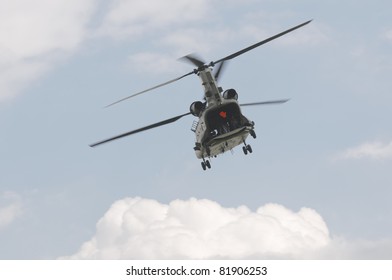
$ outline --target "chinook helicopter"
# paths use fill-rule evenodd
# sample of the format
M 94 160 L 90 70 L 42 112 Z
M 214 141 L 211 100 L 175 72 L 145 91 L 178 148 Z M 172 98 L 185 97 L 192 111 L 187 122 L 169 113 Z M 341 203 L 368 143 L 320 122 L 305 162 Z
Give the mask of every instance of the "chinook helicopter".
M 249 106 L 286 103 L 288 99 L 257 102 L 240 104 L 238 101 L 238 94 L 235 89 L 230 89 L 224 90 L 218 86 L 217 82 L 224 66 L 225 62 L 306 25 L 312 21 L 310 20 L 259 42 L 227 56 L 207 64 L 199 58 L 194 55 L 188 55 L 181 58 L 197 66 L 194 70 L 181 76 L 126 97 L 106 106 L 109 107 L 125 100 L 169 84 L 177 81 L 185 77 L 195 74 L 199 76 L 204 90 L 204 101 L 194 101 L 190 106 L 189 112 L 134 130 L 91 144 L 90 147 L 94 147 L 114 140 L 154 128 L 172 123 L 187 115 L 192 115 L 198 118 L 198 121 L 194 121 L 191 130 L 195 133 L 196 139 L 194 149 L 197 158 L 202 160 L 201 165 L 204 170 L 211 168 L 211 164 L 209 159 L 230 150 L 239 145 L 243 145 L 242 149 L 245 155 L 252 152 L 252 147 L 245 142 L 249 135 L 256 139 L 256 134 L 254 129 L 255 123 L 246 117 L 241 112 L 241 107 Z M 212 71 L 215 65 L 219 66 L 215 72 Z

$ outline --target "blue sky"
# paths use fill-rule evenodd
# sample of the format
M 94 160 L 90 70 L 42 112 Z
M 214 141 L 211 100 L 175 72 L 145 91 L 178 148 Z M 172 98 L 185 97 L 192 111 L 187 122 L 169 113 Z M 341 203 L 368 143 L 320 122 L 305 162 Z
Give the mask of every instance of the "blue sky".
M 97 223 L 124 214 L 117 208 L 121 201 L 132 211 L 143 211 L 132 206 L 138 196 L 148 210 L 160 209 L 165 212 L 178 201 L 198 205 L 192 218 L 203 217 L 205 200 L 215 205 L 217 221 L 223 212 L 243 206 L 256 213 L 260 207 L 272 204 L 302 217 L 300 208 L 310 209 L 324 233 L 322 243 L 279 251 L 269 250 L 240 255 L 227 253 L 226 257 L 243 257 L 252 254 L 259 257 L 370 258 L 390 258 L 392 223 L 391 188 L 392 133 L 390 129 L 391 110 L 392 26 L 389 13 L 392 5 L 386 1 L 255 1 L 143 1 L 120 0 L 114 1 L 29 1 L 19 0 L 11 2 L 1 1 L 0 32 L 0 159 L 0 258 L 35 259 L 77 255 L 83 243 L 103 237 Z M 245 157 L 239 148 L 212 160 L 212 169 L 204 173 L 193 152 L 192 117 L 182 119 L 176 123 L 92 149 L 88 145 L 98 140 L 186 112 L 192 102 L 201 99 L 203 91 L 196 75 L 106 109 L 105 105 L 138 91 L 189 72 L 193 68 L 176 60 L 183 55 L 196 52 L 207 61 L 214 60 L 310 19 L 312 23 L 284 37 L 230 61 L 220 81 L 222 88 L 236 88 L 241 102 L 291 98 L 288 103 L 276 106 L 243 108 L 243 113 L 256 123 L 257 140 L 249 140 L 255 153 Z M 97 255 L 104 258 L 184 256 L 177 252 L 172 255 L 155 255 L 153 248 L 150 254 Z M 188 257 L 206 257 L 219 255 L 219 251 L 204 255 L 193 254 L 190 247 Z M 260 240 L 251 238 L 251 243 L 266 239 L 260 232 Z M 279 222 L 291 215 L 274 217 Z M 127 219 L 123 225 L 136 226 Z M 86 248 L 85 257 L 93 257 Z M 113 238 L 109 231 L 104 238 Z M 153 233 L 142 231 L 143 236 Z M 135 237 L 130 233 L 125 239 Z

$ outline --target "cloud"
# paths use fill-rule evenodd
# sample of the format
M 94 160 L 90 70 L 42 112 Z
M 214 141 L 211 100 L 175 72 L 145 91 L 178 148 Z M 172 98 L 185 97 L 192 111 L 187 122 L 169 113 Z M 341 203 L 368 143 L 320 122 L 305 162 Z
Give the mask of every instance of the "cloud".
M 267 204 L 254 211 L 244 206 L 236 208 L 226 208 L 213 201 L 203 199 L 175 200 L 168 204 L 162 204 L 154 200 L 139 198 L 125 198 L 114 203 L 97 224 L 95 235 L 88 241 L 83 244 L 78 252 L 67 258 L 76 259 L 173 259 L 252 258 L 268 258 L 272 256 L 282 258 L 300 258 L 307 254 L 325 247 L 330 243 L 329 231 L 321 216 L 314 210 L 307 208 L 302 208 L 297 213 L 277 204 Z
M 205 60 L 205 63 L 209 63 L 212 59 L 207 56 L 211 50 L 217 47 L 221 47 L 221 45 L 229 40 L 229 32 L 226 30 L 218 30 L 212 29 L 205 31 L 195 28 L 190 28 L 186 29 L 180 29 L 170 32 L 160 34 L 159 39 L 160 44 L 158 49 L 154 51 L 145 51 L 136 53 L 129 56 L 129 62 L 133 68 L 137 68 L 140 72 L 161 74 L 171 72 L 175 74 L 181 73 L 181 71 L 188 71 L 195 67 L 189 63 L 184 63 L 184 61 L 178 61 L 181 57 L 188 54 L 195 53 L 200 56 L 200 59 Z M 205 44 L 201 44 L 200 42 L 209 42 Z M 165 51 L 161 50 L 165 47 Z
M 348 239 L 341 237 L 334 237 L 330 243 L 325 247 L 318 251 L 313 254 L 308 255 L 307 257 L 313 259 L 351 259 L 374 260 L 390 260 L 392 257 L 392 239 L 369 240 L 361 239 L 348 240 Z
M 376 142 L 365 143 L 360 145 L 356 147 L 350 148 L 340 153 L 336 157 L 336 159 L 372 159 L 376 160 L 387 159 L 392 159 L 392 141 L 388 143 Z
M 105 16 L 101 27 L 99 33 L 103 35 L 107 35 L 118 39 L 132 37 L 143 34 L 147 31 L 158 30 L 164 29 L 174 24 L 179 24 L 184 25 L 190 22 L 195 22 L 207 16 L 208 12 L 207 7 L 211 6 L 211 1 L 203 0 L 186 1 L 180 0 L 168 0 L 164 1 L 156 0 L 145 1 L 129 0 L 118 0 L 112 2 L 108 12 Z
M 238 41 L 238 31 L 233 27 L 218 27 L 212 26 L 207 29 L 196 28 L 192 27 L 188 28 L 182 28 L 169 33 L 162 37 L 162 45 L 168 46 L 171 49 L 176 49 L 176 53 L 180 56 L 195 52 L 205 55 L 215 49 L 221 50 L 223 45 L 230 45 L 234 42 Z M 208 63 L 210 58 L 205 57 Z
M 62 57 L 75 51 L 85 38 L 87 31 L 87 24 L 94 10 L 95 4 L 95 0 L 78 1 L 79 0 L 39 0 L 35 1 L 23 0 L 17 0 L 13 1 L 1 1 L 0 18 L 0 101 L 10 98 L 27 86 L 33 81 L 40 77 L 47 71 Z
M 261 28 L 262 23 L 266 24 L 266 19 L 259 20 L 251 17 L 246 13 L 237 13 L 235 18 L 225 18 L 221 11 L 222 4 L 228 10 L 242 9 L 247 5 L 254 10 L 254 1 L 237 2 L 233 1 L 203 0 L 188 1 L 174 0 L 163 1 L 155 0 L 144 2 L 133 0 L 119 0 L 111 2 L 107 13 L 103 17 L 102 23 L 96 34 L 120 40 L 125 39 L 136 40 L 143 36 L 149 43 L 141 53 L 136 53 L 131 56 L 132 66 L 146 72 L 156 73 L 159 65 L 173 65 L 167 58 L 178 58 L 190 53 L 199 52 L 209 63 L 215 56 L 209 57 L 214 50 L 219 49 L 220 53 L 228 46 L 235 45 L 240 41 L 252 43 L 282 31 L 285 27 L 270 29 L 272 28 Z M 298 45 L 319 45 L 329 40 L 326 34 L 326 27 L 313 23 L 296 34 L 285 36 L 280 44 L 289 46 Z M 260 23 L 257 25 L 249 24 L 249 20 Z M 229 48 L 220 55 L 225 55 L 227 51 L 237 50 Z M 270 17 L 267 21 L 273 21 Z M 170 54 L 170 56 L 161 53 Z
M 131 1 L 119 1 L 108 14 L 101 28 L 101 34 L 105 34 L 115 38 L 136 38 L 142 35 L 149 40 L 148 50 L 134 54 L 131 58 L 134 66 L 141 70 L 154 73 L 159 69 L 179 69 L 175 66 L 168 68 L 158 68 L 157 63 L 165 65 L 174 65 L 167 58 L 178 58 L 191 53 L 198 53 L 208 62 L 244 46 L 240 44 L 236 49 L 227 46 L 237 45 L 240 40 L 250 44 L 273 35 L 284 30 L 285 27 L 275 28 L 266 28 L 247 23 L 245 14 L 239 14 L 236 20 L 224 18 L 216 12 L 215 5 L 219 1 L 194 1 L 181 4 L 177 1 L 173 1 L 170 11 L 162 18 L 156 14 L 161 14 L 159 4 L 155 10 L 143 9 L 144 5 L 138 6 Z M 323 44 L 329 41 L 327 34 L 327 27 L 313 23 L 292 35 L 288 35 L 278 40 L 279 46 L 311 46 Z M 238 4 L 237 2 L 230 3 L 224 3 L 230 6 L 233 11 L 245 3 Z M 128 6 L 133 7 L 141 12 L 125 12 Z M 219 54 L 216 58 L 216 50 L 219 50 Z M 170 57 L 161 53 L 170 53 Z M 209 16 L 208 13 L 214 13 L 214 16 Z M 244 19 L 244 24 L 240 19 Z
M 171 56 L 156 52 L 139 52 L 141 53 L 134 54 L 129 56 L 129 63 L 135 68 L 142 73 L 159 74 L 171 72 L 178 74 L 182 70 L 181 66 L 183 66 L 178 62 L 176 57 Z
M 22 211 L 22 205 L 20 197 L 15 193 L 11 192 L 2 192 L 4 193 L 0 193 L 0 230 L 11 224 L 15 219 L 21 215 Z

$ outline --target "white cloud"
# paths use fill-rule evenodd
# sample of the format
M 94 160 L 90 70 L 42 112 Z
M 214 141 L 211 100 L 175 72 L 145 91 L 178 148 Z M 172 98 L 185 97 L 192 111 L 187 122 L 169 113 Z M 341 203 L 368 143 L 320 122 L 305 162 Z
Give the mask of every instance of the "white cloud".
M 382 260 L 380 259 L 390 260 L 392 257 L 392 239 L 369 240 L 361 239 L 347 240 L 346 238 L 338 237 L 334 237 L 328 246 L 325 247 L 314 255 L 309 254 L 308 258 L 323 259 L 353 259 L 376 260 Z
M 211 1 L 203 0 L 186 1 L 180 0 L 168 0 L 164 1 L 158 0 L 143 1 L 133 0 L 118 0 L 113 2 L 109 10 L 105 17 L 99 32 L 102 34 L 118 38 L 126 38 L 142 34 L 147 31 L 156 30 L 161 30 L 175 24 L 179 24 L 184 25 L 190 22 L 194 22 L 200 20 L 208 15 L 208 8 L 211 4 Z
M 233 32 L 226 29 L 225 30 L 211 29 L 207 31 L 196 28 L 185 28 L 167 32 L 161 32 L 156 40 L 159 41 L 159 47 L 155 46 L 150 46 L 155 51 L 142 51 L 129 56 L 129 62 L 133 69 L 137 68 L 140 72 L 161 74 L 170 72 L 177 75 L 183 71 L 187 72 L 194 68 L 194 65 L 188 64 L 184 64 L 184 62 L 178 60 L 183 56 L 196 53 L 205 63 L 209 63 L 212 59 L 210 56 L 211 50 L 217 49 L 221 49 L 223 44 L 227 44 L 231 39 Z
M 7 226 L 13 222 L 17 217 L 21 215 L 22 211 L 22 205 L 20 197 L 15 193 L 11 192 L 5 192 L 0 194 L 0 229 L 1 229 Z
M 58 57 L 75 51 L 86 36 L 86 25 L 94 10 L 95 0 L 77 1 L 79 0 L 41 0 L 33 1 L 25 0 L 5 1 L 0 1 L 0 101 L 12 97 L 16 93 L 24 88 L 32 81 L 43 75 L 57 61 Z
M 223 42 L 228 41 L 229 34 L 228 30 L 224 31 L 213 30 L 205 31 L 189 28 L 191 29 L 181 29 L 160 35 L 160 48 L 156 51 L 145 51 L 130 55 L 129 58 L 129 62 L 133 69 L 137 68 L 140 72 L 161 74 L 171 72 L 178 75 L 182 71 L 189 71 L 195 66 L 179 60 L 182 56 L 194 53 L 207 63 L 211 61 L 211 57 L 208 57 L 210 50 L 220 46 Z M 162 52 L 162 47 L 166 47 L 166 51 Z
M 195 52 L 199 53 L 204 56 L 208 54 L 213 50 L 217 49 L 221 50 L 225 44 L 230 45 L 234 41 L 238 40 L 238 35 L 234 28 L 223 28 L 221 27 L 217 28 L 211 27 L 206 30 L 199 28 L 183 28 L 169 33 L 165 35 L 162 39 L 162 44 L 167 46 L 171 49 L 175 49 L 177 54 L 180 56 L 183 56 Z M 204 57 L 207 61 L 205 62 L 209 62 L 212 58 Z
M 388 143 L 378 142 L 365 143 L 356 147 L 350 148 L 340 153 L 336 157 L 336 159 L 361 159 L 365 158 L 377 160 L 382 159 L 388 159 L 392 158 L 392 141 Z
M 172 72 L 177 74 L 180 73 L 180 70 L 183 70 L 182 65 L 178 62 L 176 57 L 155 52 L 142 52 L 129 56 L 129 62 L 132 67 L 143 73 L 153 73 L 158 74 Z
M 97 224 L 96 233 L 90 240 L 84 243 L 79 251 L 68 258 L 77 259 L 172 259 L 181 258 L 200 259 L 223 258 L 254 258 L 281 257 L 300 258 L 307 254 L 325 247 L 330 243 L 330 239 L 328 229 L 321 216 L 314 210 L 307 208 L 302 208 L 299 212 L 294 212 L 280 205 L 274 204 L 268 204 L 254 211 L 244 206 L 236 208 L 226 208 L 213 201 L 193 199 L 185 200 L 176 200 L 166 205 L 153 200 L 138 198 L 125 198 L 114 203 Z
M 225 19 L 219 12 L 219 7 L 224 5 L 232 10 L 248 5 L 254 1 L 237 2 L 233 1 L 201 0 L 190 1 L 172 0 L 165 1 L 153 0 L 148 1 L 124 0 L 118 0 L 112 2 L 105 16 L 97 34 L 118 39 L 134 39 L 142 37 L 150 43 L 140 54 L 134 54 L 131 58 L 134 66 L 148 72 L 156 72 L 157 67 L 155 63 L 150 63 L 153 59 L 159 63 L 169 64 L 167 60 L 168 56 L 160 53 L 171 53 L 170 57 L 178 58 L 190 53 L 199 53 L 209 62 L 217 57 L 208 57 L 213 50 L 218 49 L 223 52 L 227 46 L 251 39 L 251 42 L 260 40 L 281 31 L 281 27 L 273 32 L 268 28 L 260 27 L 260 22 L 264 22 L 251 17 L 251 22 L 259 22 L 258 26 L 250 23 L 247 13 L 239 13 L 236 18 Z M 292 36 L 287 34 L 280 45 L 315 45 L 328 41 L 324 27 L 313 23 Z M 233 52 L 237 49 L 227 48 Z M 227 50 L 221 55 L 226 55 Z

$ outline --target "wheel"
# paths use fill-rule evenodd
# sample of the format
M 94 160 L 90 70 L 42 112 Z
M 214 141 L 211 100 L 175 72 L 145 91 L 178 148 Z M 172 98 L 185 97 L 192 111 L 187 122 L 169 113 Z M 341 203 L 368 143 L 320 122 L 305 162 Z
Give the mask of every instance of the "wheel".
M 248 151 L 246 147 L 244 145 L 242 148 L 245 155 L 247 155 Z
M 249 153 L 252 153 L 253 151 L 251 146 L 249 144 L 248 146 L 247 144 L 246 149 Z
M 201 167 L 202 165 L 203 170 L 206 170 L 206 164 L 203 162 L 201 162 Z
M 250 130 L 250 134 L 255 140 L 256 138 L 256 134 L 254 130 Z
M 211 167 L 211 165 L 209 161 L 210 160 L 206 160 L 205 164 L 208 169 L 212 168 Z

